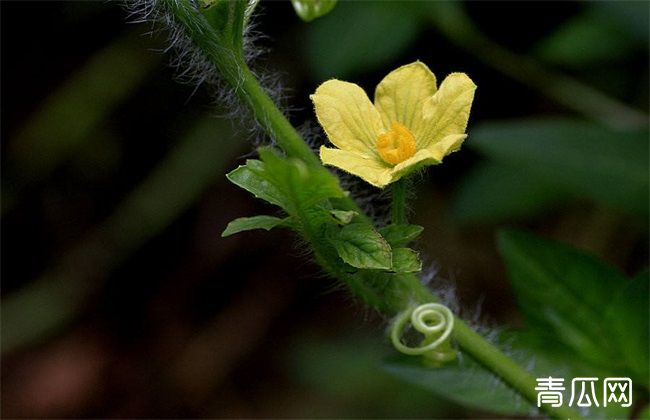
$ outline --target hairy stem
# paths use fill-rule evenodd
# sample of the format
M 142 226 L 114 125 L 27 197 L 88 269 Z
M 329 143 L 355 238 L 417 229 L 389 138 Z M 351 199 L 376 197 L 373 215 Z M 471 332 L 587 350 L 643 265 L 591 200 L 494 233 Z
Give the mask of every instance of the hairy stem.
M 499 377 L 507 384 L 514 389 L 534 406 L 537 404 L 537 394 L 535 390 L 537 383 L 535 378 L 514 361 L 508 357 L 495 346 L 486 340 L 461 320 L 455 317 L 453 336 L 463 351 L 469 354 L 480 363 Z M 547 405 L 542 405 L 540 409 L 546 411 L 549 415 L 559 419 L 578 419 L 583 417 L 567 406 L 553 407 Z
M 257 120 L 285 152 L 290 156 L 296 157 L 311 165 L 320 165 L 319 160 L 292 125 L 275 105 L 260 85 L 258 81 L 248 67 L 243 64 L 242 69 L 242 83 L 237 91 L 239 96 L 246 102 L 253 112 Z
M 406 224 L 407 222 L 406 210 L 407 180 L 403 178 L 392 184 L 392 198 L 391 215 L 393 224 Z

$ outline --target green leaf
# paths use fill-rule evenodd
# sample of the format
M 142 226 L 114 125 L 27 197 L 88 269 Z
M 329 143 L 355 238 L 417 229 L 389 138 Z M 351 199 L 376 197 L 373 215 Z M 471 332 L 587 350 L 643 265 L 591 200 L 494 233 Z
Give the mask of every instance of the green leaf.
M 273 150 L 269 148 L 260 148 L 258 151 L 266 167 L 265 176 L 274 187 L 283 194 L 285 211 L 293 215 L 301 209 L 307 209 L 311 210 L 328 198 L 343 197 L 344 193 L 340 187 L 337 178 L 322 167 L 309 167 L 299 159 L 288 159 L 280 156 Z
M 281 157 L 269 148 L 263 148 L 258 151 L 263 161 L 257 160 L 247 160 L 246 165 L 240 166 L 228 174 L 227 178 L 236 185 L 252 193 L 257 197 L 282 208 L 290 215 L 294 215 L 301 210 L 313 209 L 316 205 L 331 197 L 340 197 L 344 196 L 336 178 L 323 168 L 311 168 L 298 159 L 288 159 Z
M 284 208 L 288 200 L 283 192 L 270 182 L 264 163 L 258 160 L 247 160 L 246 165 L 240 166 L 226 175 L 227 179 L 236 185 L 250 192 L 256 197 L 264 200 L 270 203 Z
M 650 29 L 650 17 L 648 3 L 640 1 L 616 1 L 609 2 L 605 1 L 603 2 L 596 2 L 590 3 L 591 7 L 607 19 L 611 21 L 616 21 L 620 30 L 626 32 L 630 35 L 635 37 L 637 41 L 646 45 L 648 44 L 648 33 Z
M 530 374 L 537 378 L 544 378 L 549 377 L 564 378 L 570 382 L 569 378 L 588 377 L 598 377 L 602 379 L 609 377 L 619 377 L 627 375 L 619 367 L 607 366 L 598 367 L 585 362 L 555 342 L 552 337 L 544 336 L 529 330 L 521 331 L 503 330 L 494 338 L 499 347 L 508 349 L 508 355 L 517 362 L 526 366 Z M 606 407 L 591 407 L 581 413 L 586 419 L 600 419 L 629 418 L 631 409 L 610 404 Z M 602 380 L 595 384 L 596 396 L 603 395 Z M 565 404 L 569 402 L 571 388 L 569 384 L 564 394 Z M 529 362 L 534 359 L 534 364 Z
M 473 129 L 469 145 L 487 156 L 559 187 L 575 195 L 590 198 L 599 203 L 615 208 L 637 213 L 648 213 L 648 191 L 650 184 L 648 176 L 648 161 L 649 145 L 647 132 L 617 132 L 592 123 L 566 119 L 541 119 L 486 123 Z
M 585 67 L 624 58 L 634 51 L 638 45 L 635 41 L 634 37 L 621 28 L 621 24 L 592 7 L 564 23 L 552 34 L 544 39 L 537 49 L 537 55 L 546 61 L 558 65 L 563 65 L 569 67 Z
M 551 208 L 559 203 L 565 196 L 557 187 L 539 178 L 505 165 L 491 162 L 479 163 L 462 181 L 452 202 L 452 210 L 455 217 L 462 223 L 492 223 L 517 219 L 525 219 L 544 214 Z
M 621 290 L 612 300 L 605 312 L 605 317 L 613 343 L 617 346 L 618 355 L 622 358 L 635 376 L 634 380 L 635 384 L 640 383 L 648 387 L 648 378 L 650 378 L 650 351 L 649 347 L 650 343 L 649 330 L 650 310 L 648 305 L 649 291 L 649 280 L 648 271 L 646 270 L 639 274 Z
M 420 16 L 414 12 L 414 7 L 407 2 L 363 2 L 348 1 L 340 2 L 327 18 L 316 21 L 308 26 L 304 44 L 308 64 L 315 80 L 324 80 L 332 77 L 343 78 L 378 69 L 387 64 L 393 62 L 416 37 L 422 28 Z
M 417 238 L 423 230 L 423 227 L 418 225 L 398 224 L 397 225 L 393 224 L 380 229 L 381 234 L 391 246 L 396 247 L 404 246 Z
M 237 218 L 229 223 L 221 236 L 225 237 L 244 231 L 259 229 L 264 229 L 268 231 L 277 226 L 284 224 L 288 221 L 288 217 L 283 219 L 271 216 L 263 215 L 258 215 L 260 216 Z
M 380 234 L 375 231 L 370 225 L 359 223 L 352 223 L 341 228 L 331 240 L 338 254 L 342 260 L 353 267 L 365 269 L 390 269 L 392 265 L 391 247 Z
M 337 2 L 337 0 L 291 0 L 291 2 L 297 15 L 306 22 L 309 22 L 328 13 L 333 9 Z
M 501 231 L 498 236 L 498 249 L 505 262 L 518 304 L 529 325 L 540 333 L 552 338 L 554 344 L 562 345 L 571 350 L 578 356 L 597 365 L 605 365 L 613 369 L 621 365 L 612 346 L 611 335 L 604 323 L 604 311 L 618 287 L 628 280 L 618 271 L 596 258 L 566 245 L 520 231 Z
M 353 210 L 330 210 L 330 212 L 335 219 L 336 219 L 339 224 L 345 225 L 350 223 L 354 217 L 358 215 L 358 212 L 357 212 Z
M 484 369 L 468 355 L 464 355 L 462 359 L 438 368 L 426 368 L 413 358 L 401 357 L 385 362 L 384 368 L 387 372 L 409 383 L 416 385 L 433 393 L 444 397 L 461 405 L 496 413 L 526 415 L 532 413 L 532 407 L 507 386 L 493 375 Z
M 413 273 L 421 271 L 422 267 L 422 263 L 419 258 L 417 252 L 408 248 L 393 248 L 392 262 L 393 260 L 392 271 L 398 273 Z

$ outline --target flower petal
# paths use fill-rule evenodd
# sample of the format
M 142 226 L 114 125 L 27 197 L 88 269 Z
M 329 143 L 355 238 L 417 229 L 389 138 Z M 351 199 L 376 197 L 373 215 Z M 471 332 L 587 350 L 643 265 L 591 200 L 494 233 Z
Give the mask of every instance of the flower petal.
M 334 166 L 363 179 L 367 182 L 375 186 L 382 188 L 391 182 L 391 178 L 390 174 L 393 168 L 391 168 L 374 158 L 355 152 L 337 149 L 329 148 L 322 146 L 320 149 L 320 158 L 324 164 Z
M 410 158 L 393 167 L 390 174 L 391 178 L 390 182 L 393 182 L 404 176 L 425 166 L 435 165 L 442 162 L 443 157 L 458 150 L 463 141 L 468 136 L 464 134 L 453 134 L 444 138 L 428 148 L 420 150 Z
M 442 161 L 432 154 L 430 150 L 426 149 L 422 149 L 410 158 L 393 167 L 391 171 L 391 183 L 410 173 L 424 166 L 438 164 Z
M 435 159 L 442 161 L 443 157 L 458 150 L 467 136 L 466 134 L 451 134 L 439 140 L 434 142 L 428 146 L 426 150 L 428 150 Z
M 402 66 L 388 74 L 379 84 L 376 89 L 374 103 L 381 116 L 385 130 L 389 130 L 393 122 L 398 122 L 407 127 L 414 135 L 418 144 L 423 130 L 423 102 L 434 95 L 436 91 L 436 77 L 423 62 L 417 61 L 410 64 Z
M 319 122 L 325 131 L 329 139 L 334 145 L 343 150 L 356 151 L 366 154 L 370 153 L 374 154 L 376 140 L 379 134 L 384 131 L 379 114 L 364 91 L 358 85 L 333 79 L 325 82 L 319 86 L 314 94 L 310 96 L 315 106 L 315 112 Z
M 461 134 L 465 133 L 476 86 L 466 74 L 462 73 L 453 73 L 445 78 L 436 94 L 430 99 L 425 102 L 423 112 L 427 128 L 424 134 L 423 146 L 428 148 L 433 143 L 451 134 Z

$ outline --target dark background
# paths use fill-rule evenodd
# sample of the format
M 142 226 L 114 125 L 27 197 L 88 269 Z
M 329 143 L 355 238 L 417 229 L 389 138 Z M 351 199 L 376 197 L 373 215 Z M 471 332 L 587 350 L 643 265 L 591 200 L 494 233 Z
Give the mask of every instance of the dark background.
M 252 232 L 225 238 L 219 236 L 230 219 L 275 211 L 227 182 L 223 175 L 251 155 L 252 143 L 266 141 L 241 121 L 224 119 L 228 106 L 213 100 L 208 89 L 174 82 L 163 28 L 128 23 L 127 13 L 115 2 L 2 2 L 2 294 L 3 298 L 2 411 L 3 417 L 425 417 L 482 415 L 436 398 L 386 375 L 378 367 L 383 356 L 392 352 L 382 336 L 385 321 L 313 265 L 304 246 L 286 231 Z M 420 243 L 434 288 L 456 294 L 464 314 L 484 326 L 521 324 L 493 239 L 497 226 L 522 226 L 593 252 L 630 274 L 647 265 L 647 218 L 632 217 L 604 208 L 584 197 L 569 197 L 518 219 L 465 221 L 455 213 L 454 198 L 464 178 L 483 158 L 469 147 L 428 171 L 418 188 L 413 220 L 426 228 Z M 261 2 L 255 30 L 263 35 L 254 45 L 268 49 L 254 64 L 259 73 L 282 83 L 283 104 L 295 124 L 318 135 L 308 97 L 323 79 L 334 76 L 361 84 L 369 93 L 388 71 L 419 58 L 441 79 L 451 71 L 467 72 L 478 86 L 468 129 L 482 121 L 533 116 L 573 116 L 577 115 L 534 88 L 518 82 L 452 42 L 434 24 L 411 23 L 419 29 L 411 34 L 399 28 L 411 3 L 343 3 L 323 19 L 337 20 L 367 5 L 369 13 L 403 16 L 383 28 L 399 40 L 380 57 L 354 60 L 355 53 L 329 59 L 323 45 L 346 50 L 353 41 L 317 38 L 317 24 L 300 22 L 288 2 Z M 526 55 L 644 111 L 648 111 L 648 42 L 630 43 L 620 57 L 606 56 L 581 65 L 545 61 L 538 46 L 561 26 L 593 6 L 574 2 L 469 2 L 465 9 L 484 34 L 514 53 Z M 373 198 L 379 220 L 386 210 L 382 196 Z M 610 30 L 606 18 L 599 30 Z

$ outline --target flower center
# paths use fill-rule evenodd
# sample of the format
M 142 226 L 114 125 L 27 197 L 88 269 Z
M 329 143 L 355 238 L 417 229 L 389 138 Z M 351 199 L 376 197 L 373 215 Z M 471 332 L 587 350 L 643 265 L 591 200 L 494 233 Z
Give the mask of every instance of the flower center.
M 414 155 L 416 151 L 416 143 L 413 134 L 403 125 L 394 121 L 390 130 L 378 136 L 376 143 L 377 150 L 381 158 L 387 163 L 392 165 L 396 165 L 406 160 Z

